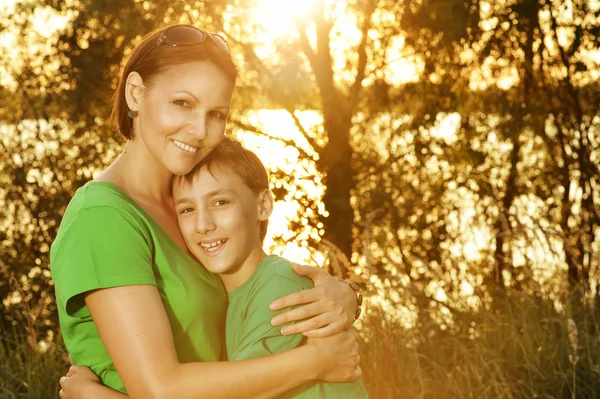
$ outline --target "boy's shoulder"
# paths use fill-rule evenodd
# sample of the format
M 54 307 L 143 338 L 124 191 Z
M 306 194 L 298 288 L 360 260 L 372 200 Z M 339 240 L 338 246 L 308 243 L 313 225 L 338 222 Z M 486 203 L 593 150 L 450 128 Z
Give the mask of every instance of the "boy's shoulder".
M 296 283 L 304 289 L 313 288 L 313 283 L 311 279 L 300 275 L 295 272 L 292 267 L 292 262 L 276 255 L 269 255 L 261 260 L 258 265 L 256 272 L 256 280 L 265 281 L 267 280 L 278 281 L 288 280 Z

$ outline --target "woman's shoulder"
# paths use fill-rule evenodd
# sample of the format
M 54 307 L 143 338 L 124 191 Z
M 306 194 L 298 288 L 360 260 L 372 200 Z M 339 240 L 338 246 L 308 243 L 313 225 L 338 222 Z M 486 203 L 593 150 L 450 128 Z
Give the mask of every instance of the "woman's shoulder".
M 147 230 L 149 226 L 148 218 L 135 202 L 114 184 L 106 182 L 89 182 L 77 190 L 67 207 L 63 216 L 59 230 L 59 236 L 70 230 L 72 231 L 77 230 L 75 226 L 80 225 L 87 226 L 88 229 L 90 225 L 103 226 L 117 226 L 122 219 L 129 225 L 137 229 Z
M 100 181 L 93 181 L 87 183 L 78 189 L 69 204 L 69 208 L 74 208 L 78 210 L 82 210 L 105 207 L 121 209 L 126 209 L 136 204 L 120 189 L 112 183 Z
M 128 214 L 140 214 L 141 210 L 132 199 L 114 184 L 107 182 L 100 182 L 92 181 L 79 188 L 69 203 L 65 211 L 64 218 L 72 217 L 84 213 L 90 213 L 89 211 L 100 216 L 103 214 L 113 214 L 117 213 Z

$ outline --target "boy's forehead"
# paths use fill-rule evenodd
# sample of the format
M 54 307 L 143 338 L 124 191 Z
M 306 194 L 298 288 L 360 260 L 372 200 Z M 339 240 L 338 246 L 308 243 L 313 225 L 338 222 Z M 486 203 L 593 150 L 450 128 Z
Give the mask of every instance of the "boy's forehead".
M 173 180 L 173 192 L 174 196 L 180 196 L 191 191 L 198 195 L 204 192 L 208 193 L 220 189 L 231 191 L 236 191 L 235 189 L 244 184 L 241 178 L 234 172 L 222 167 L 211 167 L 213 168 L 202 167 L 193 174 L 192 178 L 184 177 L 179 177 Z

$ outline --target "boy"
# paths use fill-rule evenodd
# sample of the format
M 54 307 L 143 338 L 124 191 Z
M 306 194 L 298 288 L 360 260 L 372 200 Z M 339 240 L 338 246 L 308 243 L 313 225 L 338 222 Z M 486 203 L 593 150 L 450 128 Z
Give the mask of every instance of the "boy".
M 267 256 L 262 248 L 262 242 L 266 234 L 268 220 L 273 208 L 273 201 L 269 188 L 268 176 L 265 167 L 254 153 L 244 148 L 238 141 L 226 136 L 210 155 L 185 177 L 177 177 L 173 187 L 173 195 L 180 228 L 189 250 L 209 271 L 219 274 L 228 293 L 229 301 L 226 323 L 226 344 L 228 360 L 233 361 L 260 357 L 285 351 L 304 344 L 305 339 L 302 335 L 282 336 L 279 327 L 272 327 L 270 321 L 274 313 L 267 308 L 271 302 L 281 297 L 314 286 L 311 280 L 297 274 L 292 270 L 290 262 L 274 255 Z M 292 398 L 368 398 L 361 381 L 347 383 L 329 383 L 314 381 L 297 388 L 279 397 Z
M 306 338 L 300 334 L 281 336 L 280 328 L 270 325 L 273 314 L 268 305 L 278 298 L 313 286 L 312 280 L 297 274 L 292 270 L 290 262 L 273 255 L 267 256 L 262 248 L 262 242 L 266 234 L 268 220 L 273 208 L 273 201 L 269 188 L 268 176 L 265 167 L 254 153 L 244 148 L 238 141 L 226 136 L 218 146 L 197 166 L 185 176 L 175 178 L 173 184 L 173 198 L 180 228 L 188 249 L 209 271 L 219 274 L 229 297 L 229 303 L 226 319 L 226 338 L 227 358 L 231 361 L 249 359 L 282 352 L 302 345 Z M 313 380 L 278 397 L 310 399 L 329 398 L 364 399 L 368 397 L 361 381 L 346 383 L 329 383 Z M 84 368 L 86 376 L 78 377 L 98 381 L 90 370 Z

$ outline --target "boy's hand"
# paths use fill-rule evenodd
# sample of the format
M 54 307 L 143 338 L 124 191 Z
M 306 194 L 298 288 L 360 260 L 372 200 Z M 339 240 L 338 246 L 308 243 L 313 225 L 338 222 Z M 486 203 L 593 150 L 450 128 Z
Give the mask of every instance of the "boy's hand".
M 88 368 L 83 366 L 71 366 L 66 376 L 61 377 L 60 382 L 61 389 L 59 393 L 60 398 L 65 399 L 86 399 L 90 397 L 88 394 L 94 390 L 92 388 L 100 384 L 100 380 L 98 376 Z
M 314 288 L 297 292 L 279 299 L 270 305 L 270 310 L 278 310 L 298 305 L 304 305 L 281 314 L 272 319 L 272 325 L 277 326 L 290 322 L 304 320 L 295 324 L 283 327 L 281 333 L 285 335 L 300 333 L 308 337 L 325 337 L 337 334 L 343 330 L 350 327 L 354 319 L 354 314 L 357 309 L 357 298 L 355 292 L 345 283 L 337 280 L 324 270 L 320 268 L 293 264 L 293 268 L 296 273 L 306 276 L 312 279 L 314 283 Z

